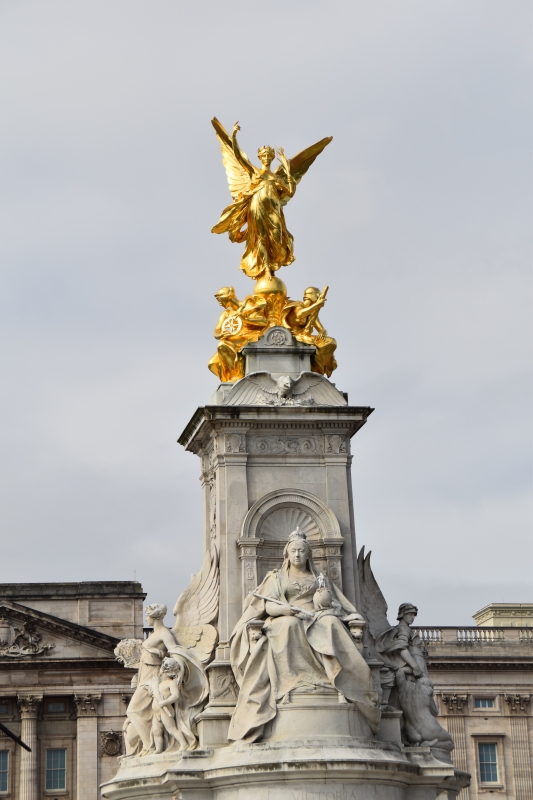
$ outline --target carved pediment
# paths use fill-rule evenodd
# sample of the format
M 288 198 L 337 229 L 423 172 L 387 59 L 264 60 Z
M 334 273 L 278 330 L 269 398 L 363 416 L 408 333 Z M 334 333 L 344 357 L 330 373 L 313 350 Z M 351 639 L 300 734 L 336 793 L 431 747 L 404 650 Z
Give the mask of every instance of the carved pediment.
M 0 658 L 21 658 L 21 657 L 42 655 L 55 647 L 55 643 L 47 643 L 43 642 L 43 636 L 39 631 L 34 620 L 29 618 L 23 621 L 14 622 L 7 616 L 0 616 Z
M 54 658 L 52 659 L 113 656 L 113 650 L 119 640 L 99 632 L 7 600 L 1 600 L 0 605 L 0 662 Z

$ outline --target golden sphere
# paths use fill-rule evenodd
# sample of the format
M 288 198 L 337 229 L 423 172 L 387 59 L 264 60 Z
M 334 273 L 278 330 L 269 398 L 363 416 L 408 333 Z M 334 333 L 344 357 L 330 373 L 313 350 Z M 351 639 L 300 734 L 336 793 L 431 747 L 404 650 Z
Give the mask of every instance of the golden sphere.
M 273 294 L 279 294 L 285 297 L 287 296 L 287 288 L 283 281 L 273 275 L 271 278 L 265 276 L 256 281 L 254 290 L 254 294 L 264 295 Z

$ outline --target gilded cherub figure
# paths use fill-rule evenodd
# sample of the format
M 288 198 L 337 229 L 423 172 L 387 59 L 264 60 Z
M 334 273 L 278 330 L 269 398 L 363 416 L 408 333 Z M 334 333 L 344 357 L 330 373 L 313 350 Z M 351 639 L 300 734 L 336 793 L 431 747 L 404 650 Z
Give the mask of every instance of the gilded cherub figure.
M 215 117 L 212 122 L 219 140 L 233 203 L 225 208 L 218 223 L 212 229 L 212 233 L 227 233 L 231 242 L 246 243 L 240 266 L 247 276 L 257 279 L 264 277 L 271 279 L 274 272 L 294 261 L 293 238 L 286 226 L 283 207 L 294 195 L 297 185 L 316 158 L 331 141 L 333 137 L 326 137 L 288 161 L 281 146 L 276 151 L 281 165 L 273 172 L 271 165 L 276 156 L 276 152 L 271 146 L 263 146 L 257 151 L 262 167 L 256 168 L 237 144 L 238 122 L 234 125 L 231 137 Z
M 288 301 L 283 312 L 283 324 L 290 329 L 297 340 L 316 347 L 315 353 L 311 360 L 311 371 L 330 377 L 333 371 L 338 367 L 334 355 L 337 345 L 336 340 L 328 335 L 327 331 L 319 320 L 319 313 L 326 301 L 327 292 L 329 287 L 326 286 L 322 292 L 316 287 L 308 287 L 304 293 L 303 301 Z

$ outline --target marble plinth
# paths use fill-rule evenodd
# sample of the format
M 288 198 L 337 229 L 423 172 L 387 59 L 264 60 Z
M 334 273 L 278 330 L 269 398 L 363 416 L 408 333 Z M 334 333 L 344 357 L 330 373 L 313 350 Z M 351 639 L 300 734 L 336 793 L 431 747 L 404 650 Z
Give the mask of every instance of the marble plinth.
M 216 749 L 206 749 L 184 754 L 181 758 L 176 754 L 121 759 L 119 770 L 114 779 L 102 786 L 102 797 L 108 800 L 255 800 L 434 800 L 438 797 L 452 800 L 468 782 L 468 776 L 434 757 L 428 747 L 405 748 L 393 743 L 354 739 L 348 742 L 340 736 L 338 741 L 325 742 L 319 738 L 278 742 L 266 741 L 250 745 L 239 743 Z

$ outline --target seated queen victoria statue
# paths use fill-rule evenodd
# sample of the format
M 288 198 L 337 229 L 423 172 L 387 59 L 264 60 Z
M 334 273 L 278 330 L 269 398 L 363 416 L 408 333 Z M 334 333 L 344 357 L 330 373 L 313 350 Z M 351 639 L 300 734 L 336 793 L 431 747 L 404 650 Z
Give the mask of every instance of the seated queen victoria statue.
M 342 698 L 354 704 L 375 731 L 380 718 L 370 670 L 358 649 L 348 627 L 350 621 L 362 619 L 355 608 L 330 580 L 317 573 L 305 534 L 297 529 L 290 536 L 284 551 L 284 560 L 281 569 L 270 572 L 255 592 L 251 593 L 246 600 L 244 613 L 234 629 L 231 638 L 231 663 L 240 691 L 228 734 L 230 740 L 256 741 L 262 737 L 266 724 L 276 717 L 278 702 L 289 702 L 291 693 L 311 691 L 326 687 L 336 690 Z M 252 621 L 263 621 L 260 636 L 256 635 L 257 627 Z

